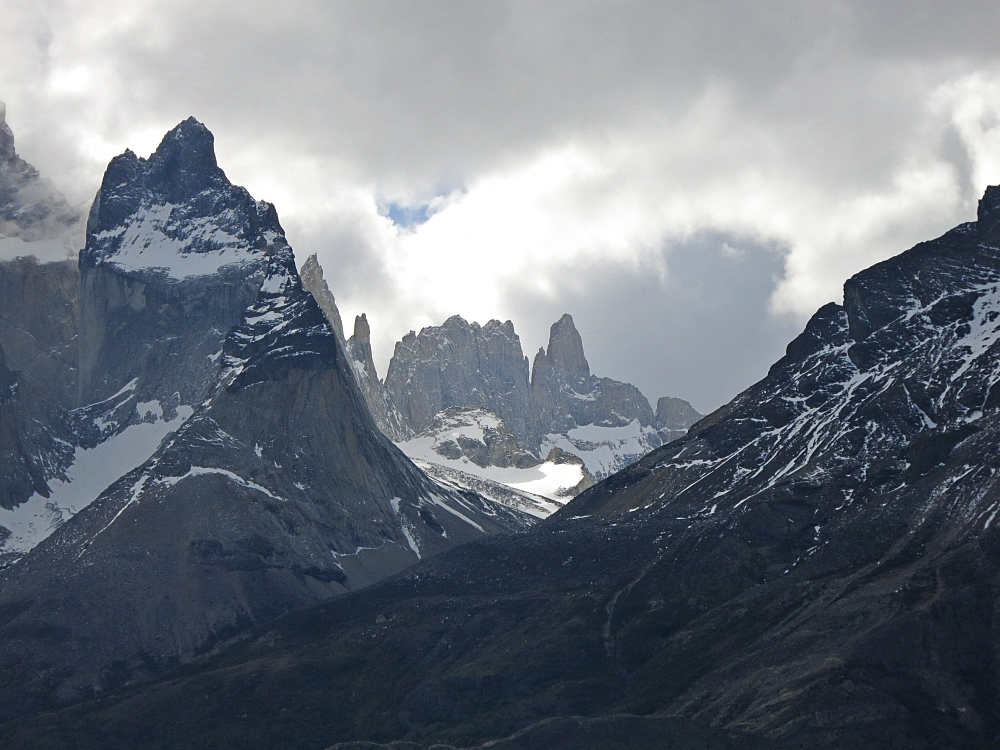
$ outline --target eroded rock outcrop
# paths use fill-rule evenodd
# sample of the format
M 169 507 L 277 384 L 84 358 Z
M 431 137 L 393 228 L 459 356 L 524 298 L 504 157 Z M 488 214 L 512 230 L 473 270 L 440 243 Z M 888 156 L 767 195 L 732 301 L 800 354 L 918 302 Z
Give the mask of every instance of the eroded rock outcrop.
M 512 323 L 492 320 L 483 326 L 468 322 L 456 314 L 438 327 L 426 327 L 418 333 L 410 332 L 397 344 L 384 382 L 393 401 L 415 433 L 426 429 L 438 413 L 450 407 L 473 407 L 485 409 L 498 416 L 521 445 L 530 449 L 537 436 L 529 380 L 529 367 Z

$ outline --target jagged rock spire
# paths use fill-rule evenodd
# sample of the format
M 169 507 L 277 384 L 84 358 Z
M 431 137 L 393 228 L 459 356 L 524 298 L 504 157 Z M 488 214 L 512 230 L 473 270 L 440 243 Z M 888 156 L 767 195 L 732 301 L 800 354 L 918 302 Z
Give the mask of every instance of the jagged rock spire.
M 558 372 L 568 375 L 581 378 L 589 378 L 591 373 L 584 352 L 582 339 L 574 323 L 572 316 L 567 313 L 551 326 L 547 355 L 549 364 Z
M 312 294 L 328 319 L 342 343 L 346 340 L 341 316 L 334 297 L 325 279 L 323 269 L 319 262 L 316 254 L 312 254 L 306 260 L 299 271 L 303 287 Z

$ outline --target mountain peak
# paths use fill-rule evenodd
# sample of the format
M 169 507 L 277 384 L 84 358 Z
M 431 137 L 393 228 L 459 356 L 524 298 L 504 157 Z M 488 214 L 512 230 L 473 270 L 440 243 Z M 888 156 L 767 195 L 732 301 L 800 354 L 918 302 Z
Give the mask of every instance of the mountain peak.
M 225 266 L 245 268 L 259 263 L 273 244 L 285 245 L 284 234 L 273 205 L 255 199 L 243 188 L 232 184 L 217 164 L 212 133 L 200 122 L 190 117 L 168 132 L 149 159 L 140 158 L 128 150 L 110 162 L 89 216 L 86 247 L 80 261 L 89 268 L 109 262 L 125 272 L 155 273 L 178 280 L 215 274 Z
M 190 117 L 180 123 L 165 135 L 156 150 L 149 158 L 149 187 L 158 188 L 170 202 L 181 202 L 205 189 L 222 183 L 228 184 L 225 174 L 218 166 L 214 148 L 214 136 L 206 126 L 194 118 Z
M 359 342 L 370 342 L 370 327 L 365 312 L 355 317 L 353 339 Z
M 581 336 L 575 326 L 572 316 L 566 313 L 551 328 L 547 355 L 550 365 L 557 371 L 589 379 L 590 373 L 589 364 L 586 359 Z

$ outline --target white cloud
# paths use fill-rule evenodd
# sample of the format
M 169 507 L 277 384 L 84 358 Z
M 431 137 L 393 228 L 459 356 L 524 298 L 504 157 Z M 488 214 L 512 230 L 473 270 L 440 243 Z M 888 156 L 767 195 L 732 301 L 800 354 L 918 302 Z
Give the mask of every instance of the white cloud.
M 220 163 L 232 179 L 275 204 L 300 257 L 318 251 L 345 314 L 368 312 L 381 369 L 401 333 L 458 312 L 472 319 L 513 316 L 519 330 L 541 331 L 549 321 L 527 320 L 519 299 L 587 300 L 579 291 L 623 270 L 669 285 L 672 248 L 709 234 L 728 244 L 730 258 L 782 252 L 784 266 L 769 295 L 772 314 L 801 320 L 822 303 L 837 298 L 846 276 L 974 216 L 975 200 L 986 184 L 1000 182 L 1000 74 L 991 25 L 957 8 L 925 9 L 920 22 L 902 22 L 892 3 L 781 2 L 765 7 L 742 4 L 622 3 L 361 4 L 140 2 L 0 0 L 0 92 L 23 154 L 77 201 L 92 196 L 107 160 L 127 147 L 148 154 L 165 131 L 192 113 L 215 131 Z M 415 206 L 434 201 L 429 221 L 403 232 L 378 212 L 385 199 Z M 595 371 L 609 371 L 614 363 L 594 361 Z

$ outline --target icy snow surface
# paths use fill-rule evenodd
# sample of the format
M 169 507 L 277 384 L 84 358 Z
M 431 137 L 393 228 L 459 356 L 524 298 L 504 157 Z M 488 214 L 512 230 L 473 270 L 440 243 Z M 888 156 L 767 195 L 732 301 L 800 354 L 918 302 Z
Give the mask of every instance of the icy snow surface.
M 218 224 L 224 223 L 225 215 L 194 219 L 170 220 L 175 206 L 168 204 L 143 209 L 127 219 L 123 225 L 100 233 L 95 239 L 105 241 L 120 237 L 120 243 L 116 251 L 107 257 L 106 261 L 126 271 L 159 270 L 178 280 L 190 277 L 215 274 L 224 266 L 251 262 L 262 255 L 262 251 L 250 248 L 245 240 L 224 231 Z M 199 252 L 191 252 L 192 247 L 204 248 Z
M 479 466 L 464 456 L 457 460 L 449 460 L 434 450 L 434 444 L 445 439 L 454 439 L 456 432 L 451 431 L 437 437 L 420 437 L 397 443 L 398 447 L 410 458 L 436 464 L 508 486 L 512 488 L 564 503 L 566 496 L 559 494 L 576 486 L 583 478 L 582 468 L 576 464 L 558 464 L 548 462 L 529 468 L 521 469 L 514 467 Z M 472 437 L 478 433 L 478 439 L 482 440 L 482 431 L 477 427 L 471 427 L 464 433 Z
M 567 498 L 562 498 L 557 501 L 514 488 L 508 485 L 492 481 L 480 476 L 455 468 L 456 462 L 445 462 L 437 463 L 413 457 L 413 462 L 439 484 L 452 489 L 461 490 L 471 490 L 497 503 L 526 513 L 537 518 L 546 518 L 560 508 Z
M 642 427 L 637 418 L 627 425 L 616 427 L 589 425 L 577 427 L 564 434 L 553 433 L 545 436 L 542 441 L 540 453 L 544 457 L 553 447 L 557 447 L 582 459 L 590 473 L 598 480 L 605 478 L 618 471 L 661 444 L 653 428 Z
M 117 435 L 91 449 L 76 448 L 74 462 L 67 472 L 68 483 L 56 479 L 49 482 L 51 496 L 47 499 L 36 493 L 24 503 L 11 510 L 0 508 L 0 525 L 11 531 L 11 535 L 0 548 L 2 552 L 25 553 L 42 541 L 63 523 L 95 500 L 110 484 L 142 464 L 152 455 L 165 437 L 177 429 L 194 412 L 190 406 L 180 406 L 176 417 L 170 421 L 159 419 L 130 426 Z M 143 403 L 139 413 L 163 414 L 159 402 Z

